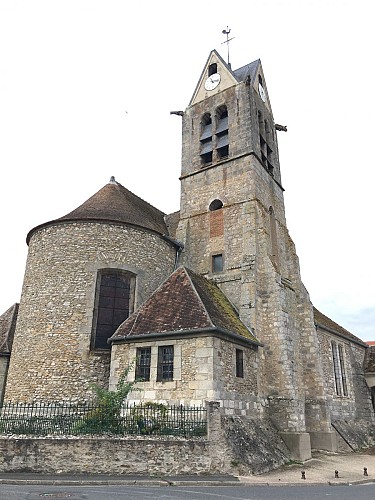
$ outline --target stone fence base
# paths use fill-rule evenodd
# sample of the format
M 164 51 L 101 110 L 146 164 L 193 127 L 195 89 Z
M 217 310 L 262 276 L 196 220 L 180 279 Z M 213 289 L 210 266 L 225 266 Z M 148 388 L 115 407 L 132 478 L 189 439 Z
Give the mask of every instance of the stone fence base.
M 140 474 L 157 475 L 200 474 L 229 474 L 240 475 L 259 474 L 276 468 L 290 460 L 290 453 L 277 431 L 267 419 L 222 415 L 218 402 L 207 402 L 208 437 L 185 438 L 169 436 L 85 437 L 31 437 L 8 436 L 0 437 L 0 472 L 23 472 L 93 474 Z
M 0 439 L 0 472 L 70 473 L 79 474 L 87 473 L 94 474 L 112 474 L 116 475 L 125 474 L 204 474 L 217 473 L 214 461 L 211 460 L 207 441 L 201 441 L 166 439 L 136 438 L 131 439 L 121 438 L 102 438 L 38 438 L 30 439 L 6 438 Z

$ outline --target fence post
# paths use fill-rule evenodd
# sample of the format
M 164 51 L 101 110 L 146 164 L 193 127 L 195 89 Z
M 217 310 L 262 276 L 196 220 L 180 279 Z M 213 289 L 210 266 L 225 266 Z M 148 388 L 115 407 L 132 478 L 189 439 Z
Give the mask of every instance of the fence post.
M 221 421 L 220 406 L 220 402 L 214 401 L 206 401 L 207 418 L 208 438 L 210 441 L 212 440 L 216 441 L 219 436 L 217 435 L 221 433 Z

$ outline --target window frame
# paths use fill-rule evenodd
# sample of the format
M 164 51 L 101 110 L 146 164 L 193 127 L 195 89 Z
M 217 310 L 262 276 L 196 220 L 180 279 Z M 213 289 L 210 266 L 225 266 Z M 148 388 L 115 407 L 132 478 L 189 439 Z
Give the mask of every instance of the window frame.
M 224 257 L 223 253 L 216 253 L 211 255 L 211 272 L 214 273 L 218 273 L 223 272 L 224 268 Z M 218 267 L 215 263 L 220 262 L 220 264 Z M 221 258 L 221 262 L 220 260 Z
M 244 350 L 242 349 L 236 348 L 235 351 L 235 370 L 236 378 L 244 378 Z
M 104 346 L 104 339 L 108 340 L 114 333 L 120 324 L 128 318 L 134 310 L 136 276 L 132 272 L 117 268 L 102 268 L 97 271 L 96 280 L 93 317 L 90 349 L 97 351 L 110 350 L 110 345 L 106 342 Z M 116 284 L 113 290 L 113 297 L 104 293 L 105 290 L 103 284 L 104 279 L 110 276 L 116 276 Z M 107 336 L 100 332 L 101 327 L 107 324 L 100 319 L 103 314 L 112 310 L 112 319 L 111 323 L 107 323 L 111 331 Z M 122 294 L 119 290 L 123 288 L 117 285 L 120 278 L 125 278 L 128 282 L 128 297 L 121 297 Z M 127 316 L 123 315 L 120 322 L 113 319 L 116 310 L 118 315 L 121 310 L 127 311 Z M 113 307 L 105 307 L 105 297 L 113 299 Z M 116 307 L 122 300 L 127 299 L 127 307 Z M 109 289 L 111 287 L 105 287 Z
M 146 382 L 150 382 L 151 368 L 151 364 L 152 350 L 150 346 L 136 347 L 136 356 L 135 377 L 135 381 Z M 142 362 L 142 360 L 147 362 Z
M 174 369 L 174 344 L 169 344 L 171 345 L 166 345 L 158 346 L 157 371 L 157 377 L 156 382 L 166 382 L 173 381 Z

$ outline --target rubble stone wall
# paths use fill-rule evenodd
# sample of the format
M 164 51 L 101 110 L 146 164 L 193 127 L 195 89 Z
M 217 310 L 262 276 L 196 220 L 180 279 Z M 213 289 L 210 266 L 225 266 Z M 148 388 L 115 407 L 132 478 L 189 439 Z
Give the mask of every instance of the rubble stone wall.
M 21 299 L 5 397 L 6 400 L 19 401 L 41 400 L 46 401 L 85 400 L 90 398 L 89 387 L 93 382 L 108 388 L 110 354 L 108 350 L 92 350 L 91 343 L 97 274 L 100 269 L 116 268 L 132 272 L 136 276 L 135 295 L 135 309 L 166 279 L 173 270 L 175 254 L 174 246 L 156 233 L 118 224 L 87 222 L 77 222 L 52 225 L 39 229 L 31 238 Z

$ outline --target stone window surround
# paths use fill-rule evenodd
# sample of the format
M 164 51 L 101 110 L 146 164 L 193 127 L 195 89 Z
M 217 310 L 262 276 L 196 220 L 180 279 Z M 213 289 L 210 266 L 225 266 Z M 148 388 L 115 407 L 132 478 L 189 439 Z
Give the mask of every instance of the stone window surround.
M 134 310 L 136 310 L 142 302 L 144 282 L 144 271 L 134 266 L 122 263 L 110 261 L 106 262 L 102 261 L 95 261 L 97 262 L 87 264 L 86 268 L 92 275 L 92 280 L 91 287 L 88 287 L 88 291 L 86 295 L 86 323 L 80 327 L 79 332 L 90 335 L 89 350 L 90 354 L 96 354 L 108 353 L 108 350 L 98 349 L 92 349 L 91 344 L 91 339 L 93 327 L 96 293 L 97 276 L 99 271 L 105 269 L 115 269 L 129 272 L 133 274 L 135 279 L 134 300 Z
M 210 266 L 211 274 L 215 274 L 222 273 L 224 270 L 225 263 L 224 254 L 223 252 L 218 251 L 216 252 L 212 252 L 210 255 Z M 215 270 L 215 265 L 214 260 L 215 262 L 215 257 L 221 257 L 222 262 L 221 269 L 222 270 Z
M 145 381 L 150 381 L 150 374 L 151 352 L 151 347 L 137 347 L 136 351 L 135 370 L 135 380 L 139 379 Z
M 244 349 L 240 349 L 236 346 L 234 353 L 235 360 L 234 364 L 235 370 L 235 377 L 243 379 L 245 376 L 244 364 L 245 362 L 245 354 Z M 237 354 L 242 353 L 241 357 Z
M 147 341 L 138 343 L 130 348 L 129 353 L 129 359 L 135 361 L 136 357 L 137 348 L 151 347 L 150 381 L 137 382 L 137 387 L 141 389 L 150 389 L 160 387 L 171 388 L 171 389 L 176 387 L 176 382 L 181 380 L 182 360 L 181 345 L 176 340 L 170 339 L 168 340 L 164 340 L 148 342 Z M 158 381 L 157 378 L 158 354 L 158 348 L 162 346 L 167 346 L 171 344 L 174 348 L 173 367 L 173 381 Z M 135 381 L 135 365 L 128 376 L 128 381 Z
M 227 137 L 227 146 L 229 149 L 229 115 L 228 108 L 224 102 L 223 104 L 216 106 L 214 110 L 207 111 L 200 118 L 200 153 L 202 164 L 202 168 L 219 162 L 228 159 L 229 151 L 224 155 L 219 152 L 223 150 L 223 146 L 219 146 L 220 138 Z M 228 122 L 226 130 L 220 130 L 220 125 L 225 116 Z M 208 132 L 208 126 L 210 126 L 210 136 Z M 210 160 L 208 157 L 210 153 Z
M 133 273 L 126 271 L 110 268 L 111 269 L 105 268 L 97 271 L 96 285 L 96 289 L 94 305 L 94 310 L 92 327 L 91 344 L 91 349 L 94 350 L 101 349 L 105 349 L 110 350 L 110 346 L 106 347 L 100 346 L 97 345 L 97 337 L 99 318 L 100 310 L 102 309 L 101 300 L 103 291 L 102 290 L 102 283 L 103 277 L 107 276 L 109 271 L 116 271 L 116 276 L 121 275 L 125 277 L 126 276 L 129 282 L 129 286 L 128 313 L 127 318 L 134 312 L 134 301 L 136 277 Z M 113 334 L 116 329 L 115 329 L 111 335 Z M 112 326 L 113 329 L 113 323 Z
M 233 368 L 233 376 L 236 381 L 239 378 L 243 381 L 246 377 L 247 372 L 246 361 L 246 353 L 244 347 L 237 345 L 233 345 L 233 352 L 232 356 L 233 360 L 232 364 Z M 237 374 L 237 359 L 236 355 L 237 351 L 241 351 L 243 352 L 243 356 L 242 360 L 243 366 L 242 365 L 243 371 L 243 375 L 242 377 L 238 377 Z

